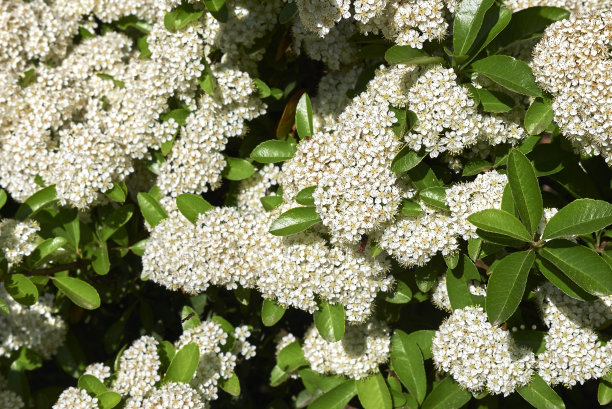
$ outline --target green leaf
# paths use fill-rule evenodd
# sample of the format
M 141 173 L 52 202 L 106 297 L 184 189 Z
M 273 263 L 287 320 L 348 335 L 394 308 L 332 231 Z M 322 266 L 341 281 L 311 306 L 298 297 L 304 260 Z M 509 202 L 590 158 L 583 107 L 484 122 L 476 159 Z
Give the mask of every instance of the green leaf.
M 235 181 L 242 180 L 248 178 L 254 174 L 255 169 L 251 163 L 243 159 L 239 158 L 233 158 L 225 155 L 226 165 L 222 172 L 222 176 L 229 180 L 233 180 Z
M 602 229 L 612 224 L 612 204 L 602 200 L 584 199 L 577 199 L 561 209 L 549 220 L 543 232 L 542 239 L 549 239 L 568 236 L 588 234 Z
M 493 164 L 488 161 L 480 159 L 472 159 L 465 164 L 462 172 L 462 176 L 464 177 L 476 175 L 480 173 L 485 170 L 493 168 Z
M 26 347 L 20 347 L 19 350 L 19 354 L 16 359 L 12 362 L 10 366 L 11 370 L 24 371 L 31 371 L 40 368 L 43 364 L 43 360 L 41 356 L 35 351 Z
M 0 314 L 7 315 L 9 315 L 11 311 L 9 306 L 8 305 L 8 304 L 4 299 L 0 298 Z
M 434 171 L 426 163 L 422 162 L 407 172 L 412 182 L 418 190 L 423 190 L 431 187 L 438 186 L 442 186 L 443 183 L 438 179 Z
M 424 203 L 442 210 L 449 210 L 449 208 L 446 204 L 445 199 L 445 195 L 446 189 L 440 186 L 437 186 L 424 189 L 419 192 L 419 197 Z
M 480 88 L 482 89 L 477 89 L 478 95 L 479 93 L 479 98 L 485 112 L 498 113 L 504 113 L 510 111 L 515 105 L 514 99 L 510 96 L 502 92 L 496 91 L 492 91 Z
M 82 308 L 91 310 L 96 309 L 100 306 L 100 297 L 95 288 L 86 282 L 76 278 L 65 276 L 57 276 L 53 278 L 53 284 L 60 290 L 65 293 L 68 298 L 74 303 Z
M 234 372 L 231 377 L 227 379 L 219 379 L 219 384 L 220 388 L 229 394 L 233 396 L 239 396 L 241 390 L 240 383 L 239 379 Z
M 493 55 L 474 62 L 471 66 L 473 70 L 485 76 L 496 83 L 514 92 L 525 95 L 536 97 L 542 96 L 542 92 L 536 83 L 531 69 L 527 63 L 509 56 L 501 55 Z
M 98 405 L 99 409 L 111 409 L 118 405 L 121 400 L 121 396 L 119 393 L 112 391 L 107 391 L 95 397 L 98 399 Z
M 418 203 L 411 201 L 407 199 L 403 199 L 400 207 L 399 212 L 402 216 L 413 217 L 418 216 L 424 212 L 421 207 Z
M 165 28 L 171 31 L 178 30 L 185 27 L 191 23 L 198 20 L 202 16 L 204 12 L 203 10 L 197 11 L 192 11 L 182 7 L 180 7 L 165 14 L 164 19 L 164 24 Z
M 419 403 L 422 403 L 425 397 L 427 389 L 427 380 L 422 353 L 414 339 L 401 330 L 396 330 L 393 335 L 391 341 L 392 345 L 391 354 L 391 363 L 398 377 L 412 395 L 416 398 Z
M 308 407 L 308 409 L 344 409 L 348 403 L 357 393 L 356 381 L 352 380 L 347 380 L 315 399 Z
M 517 392 L 529 403 L 538 409 L 564 409 L 565 405 L 561 397 L 536 373 L 534 373 L 531 382 L 523 387 L 517 388 Z
M 536 98 L 531 104 L 525 114 L 524 121 L 524 127 L 530 135 L 537 135 L 541 133 L 550 126 L 553 120 L 554 114 L 552 107 L 552 100 L 548 98 Z
M 317 329 L 322 338 L 329 342 L 333 342 L 341 340 L 345 331 L 345 315 L 344 306 L 341 304 L 331 304 L 323 299 L 318 302 L 318 310 L 314 312 L 314 321 Z
M 283 213 L 276 219 L 272 223 L 269 229 L 270 233 L 277 236 L 283 236 L 301 232 L 320 222 L 321 220 L 314 207 L 298 207 L 289 210 Z
M 49 256 L 54 252 L 64 246 L 68 241 L 63 237 L 55 237 L 53 238 L 47 239 L 38 244 L 36 248 L 27 259 L 27 263 L 30 267 L 34 267 L 40 264 L 43 260 Z
M 0 209 L 6 204 L 7 198 L 7 194 L 5 190 L 4 189 L 0 189 Z
M 275 209 L 279 207 L 283 202 L 283 200 L 282 196 L 278 195 L 270 195 L 272 196 L 268 196 L 262 197 L 260 199 L 260 203 L 261 201 L 262 205 L 266 211 L 270 211 Z
M 612 270 L 608 264 L 596 253 L 589 248 L 576 244 L 566 240 L 556 239 L 545 244 L 545 246 L 539 249 L 539 254 L 558 268 L 573 281 L 586 291 L 594 295 L 608 295 L 612 294 Z
M 476 39 L 482 25 L 486 11 L 493 5 L 494 0 L 463 0 L 456 11 L 453 26 L 453 53 L 458 56 L 467 54 Z
M 605 381 L 600 381 L 598 388 L 598 401 L 600 405 L 606 405 L 612 402 L 612 383 Z
M 4 281 L 6 291 L 14 300 L 23 305 L 34 305 L 38 300 L 38 291 L 36 286 L 23 274 L 9 274 Z
M 444 59 L 441 57 L 434 57 L 421 50 L 407 46 L 394 45 L 387 50 L 384 57 L 389 64 L 415 64 L 419 65 L 443 63 Z
M 564 19 L 569 17 L 570 13 L 566 9 L 555 7 L 531 7 L 515 12 L 512 16 L 512 18 L 509 24 L 495 41 L 495 44 L 499 46 L 510 44 L 514 42 L 539 37 L 543 32 L 547 26 L 559 20 Z
M 217 322 L 226 333 L 231 334 L 235 332 L 235 328 L 234 327 L 231 323 L 221 316 L 220 315 L 217 315 L 213 316 L 212 321 Z
M 298 203 L 304 206 L 313 206 L 315 205 L 313 197 L 314 190 L 318 187 L 316 186 L 311 186 L 305 188 L 298 192 L 295 199 L 297 203 Z
M 201 325 L 201 321 L 198 315 L 193 308 L 186 305 L 181 309 L 181 322 L 183 331 L 200 326 Z
M 262 304 L 262 308 L 261 315 L 262 321 L 265 326 L 273 326 L 282 318 L 285 313 L 286 309 L 278 304 L 274 301 L 270 299 L 264 299 Z
M 137 196 L 138 203 L 142 214 L 145 219 L 149 224 L 153 228 L 154 227 L 167 217 L 167 215 L 164 210 L 159 204 L 158 202 L 151 194 L 143 192 L 139 192 Z
M 95 396 L 99 395 L 107 391 L 106 387 L 97 377 L 87 374 L 83 374 L 78 380 L 78 388 L 83 389 L 89 393 Z
M 584 290 L 570 279 L 553 264 L 546 260 L 538 256 L 535 261 L 537 267 L 544 277 L 570 297 L 583 301 L 591 301 L 596 298 Z
M 265 98 L 271 95 L 271 91 L 269 87 L 265 82 L 258 78 L 257 78 L 253 80 L 255 84 L 258 89 L 260 99 L 261 98 Z
M 143 254 L 147 243 L 148 239 L 142 239 L 128 248 L 135 254 L 142 257 Z
M 210 67 L 206 63 L 206 67 L 201 77 L 198 78 L 198 83 L 201 89 L 207 94 L 213 96 L 215 92 L 216 82 L 214 76 Z
M 199 195 L 191 193 L 184 193 L 176 197 L 176 203 L 179 210 L 191 223 L 195 224 L 200 214 L 203 214 L 209 210 L 213 208 L 213 206 L 203 198 Z
M 296 152 L 296 148 L 294 145 L 282 140 L 269 140 L 261 143 L 250 153 L 250 158 L 260 163 L 275 163 L 285 161 L 292 158 Z
M 512 16 L 512 11 L 505 7 L 495 4 L 486 12 L 482 26 L 474 43 L 467 54 L 473 57 L 463 64 L 467 65 L 473 58 L 478 56 L 483 49 L 488 45 L 507 27 L 511 20 Z
M 303 366 L 309 365 L 308 361 L 304 358 L 304 353 L 298 341 L 296 341 L 291 343 L 286 346 L 279 352 L 277 360 L 277 365 L 284 371 L 289 373 L 294 371 Z
M 535 232 L 540 222 L 543 212 L 543 203 L 539 185 L 535 173 L 533 166 L 527 157 L 517 149 L 513 149 L 508 156 L 507 166 L 509 185 L 510 185 L 515 206 L 521 219 L 531 234 Z
M 294 2 L 290 2 L 292 3 L 286 3 L 282 10 L 280 12 L 278 18 L 280 24 L 285 24 L 291 21 L 293 18 L 298 12 L 297 4 Z
M 525 290 L 528 277 L 535 258 L 535 252 L 531 251 L 516 252 L 508 255 L 502 259 L 496 262 L 489 272 L 490 276 L 487 287 L 486 294 L 486 311 L 490 322 L 494 325 L 498 325 L 510 318 L 521 302 Z
M 519 240 L 527 242 L 531 240 L 530 234 L 522 223 L 513 215 L 503 210 L 497 209 L 487 209 L 482 211 L 474 213 L 468 216 L 468 221 L 480 229 L 489 232 L 504 235 Z
M 198 367 L 200 356 L 200 352 L 198 346 L 194 343 L 189 343 L 180 349 L 174 356 L 169 366 L 163 379 L 163 383 L 174 382 L 178 382 L 189 383 L 192 379 Z
M 314 134 L 313 117 L 312 107 L 310 99 L 307 93 L 303 93 L 298 102 L 296 108 L 295 119 L 297 132 L 300 139 L 304 139 L 310 137 Z
M 101 224 L 98 236 L 102 242 L 108 240 L 116 231 L 130 220 L 133 214 L 134 208 L 133 204 L 127 204 L 101 217 Z
M 392 161 L 391 166 L 391 170 L 396 173 L 405 172 L 417 166 L 427 154 L 426 152 L 416 152 L 411 149 L 407 143 L 396 155 Z
M 53 202 L 57 200 L 56 193 L 55 184 L 50 186 L 42 189 L 35 193 L 31 196 L 18 208 L 14 218 L 22 220 L 46 206 Z
M 204 4 L 205 4 L 207 10 L 212 13 L 221 11 L 222 9 L 225 5 L 225 0 L 204 0 Z
M 412 291 L 408 285 L 403 281 L 397 280 L 396 288 L 392 296 L 385 297 L 385 301 L 394 304 L 404 304 L 409 302 L 412 298 Z
M 458 257 L 458 261 L 456 268 L 451 269 L 449 268 L 446 273 L 446 286 L 452 310 L 458 309 L 462 309 L 465 307 L 475 305 L 475 297 L 470 292 L 468 286 L 468 281 L 473 280 L 480 281 L 480 276 L 476 267 L 467 255 L 463 254 Z
M 383 377 L 380 372 L 376 373 L 356 382 L 357 388 L 358 398 L 364 409 L 392 409 L 392 401 L 389 389 Z
M 423 403 L 422 409 L 459 409 L 464 405 L 472 398 L 471 394 L 456 383 L 451 376 L 447 376 L 446 378 L 436 385 L 431 393 L 427 397 Z
M 528 330 L 521 330 L 523 331 L 511 332 L 512 337 L 516 342 L 529 348 L 536 354 L 539 354 L 545 351 L 546 347 L 545 337 L 548 333 L 544 331 Z
M 110 264 L 107 245 L 104 241 L 98 246 L 95 247 L 92 253 L 93 258 L 92 262 L 92 266 L 95 272 L 100 275 L 105 275 L 109 272 L 110 268 Z

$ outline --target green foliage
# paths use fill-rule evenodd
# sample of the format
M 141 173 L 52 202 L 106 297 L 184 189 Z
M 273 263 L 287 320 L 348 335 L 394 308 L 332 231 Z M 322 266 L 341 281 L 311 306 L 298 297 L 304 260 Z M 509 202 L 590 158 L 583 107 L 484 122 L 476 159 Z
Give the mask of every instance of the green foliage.
M 320 218 L 316 211 L 315 207 L 298 207 L 289 210 L 283 213 L 270 225 L 269 232 L 274 235 L 283 236 L 298 233 L 305 230 L 314 225 L 320 222 Z

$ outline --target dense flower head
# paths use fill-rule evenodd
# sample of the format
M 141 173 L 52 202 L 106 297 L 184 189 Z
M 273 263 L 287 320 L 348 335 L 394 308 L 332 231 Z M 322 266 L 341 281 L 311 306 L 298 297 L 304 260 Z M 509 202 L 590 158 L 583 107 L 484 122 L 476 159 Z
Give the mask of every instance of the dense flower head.
M 56 313 L 56 309 L 53 304 L 55 298 L 52 294 L 46 293 L 40 295 L 37 302 L 30 306 L 23 305 L 15 301 L 8 294 L 5 289 L 4 283 L 0 283 L 0 297 L 7 303 L 10 314 L 0 314 L 0 321 L 0 356 L 10 357 L 11 353 L 23 347 L 32 349 L 44 359 L 48 359 L 57 353 L 58 348 L 64 343 L 67 327 L 66 322 Z
M 612 160 L 611 140 L 612 128 L 610 121 L 612 114 L 609 102 L 610 98 L 610 86 L 612 82 L 612 63 L 609 58 L 609 48 L 612 41 L 612 15 L 610 11 L 599 12 L 595 11 L 582 14 L 573 14 L 567 19 L 556 22 L 547 28 L 542 39 L 534 49 L 531 65 L 537 82 L 542 88 L 553 96 L 553 104 L 554 118 L 563 133 L 581 153 L 592 155 L 600 155 L 610 164 Z
M 538 356 L 537 366 L 538 372 L 544 380 L 552 385 L 561 383 L 569 387 L 583 383 L 587 380 L 599 378 L 607 374 L 612 367 L 612 348 L 611 344 L 603 345 L 593 328 L 609 324 L 612 319 L 612 297 L 608 296 L 587 302 L 577 300 L 568 296 L 550 283 L 546 283 L 538 289 L 538 297 L 544 321 L 549 328 L 544 340 L 546 344 L 546 350 Z
M 506 397 L 517 388 L 530 382 L 536 357 L 529 350 L 516 345 L 509 332 L 493 326 L 488 322 L 486 314 L 482 308 L 469 306 L 462 309 L 457 309 L 442 324 L 436 333 L 432 345 L 433 359 L 435 364 L 439 369 L 450 373 L 453 378 L 463 387 L 473 392 L 478 392 L 486 390 L 493 394 L 502 394 Z
M 40 228 L 39 224 L 33 220 L 20 221 L 13 219 L 4 219 L 0 221 L 0 250 L 10 266 L 17 264 L 26 256 L 30 255 L 36 247 L 36 234 Z
M 435 307 L 446 312 L 452 312 L 452 309 L 446 282 L 446 276 L 442 275 L 438 280 L 432 289 L 431 294 L 431 300 Z M 485 297 L 486 293 L 486 285 L 483 284 L 475 280 L 468 280 L 468 291 L 473 295 Z
M 160 376 L 158 372 L 161 364 L 157 353 L 158 341 L 154 338 L 150 336 L 143 336 L 132 343 L 132 345 L 124 351 L 119 360 L 119 368 L 117 372 L 117 376 L 113 384 L 113 389 L 123 395 L 128 394 L 132 396 L 144 396 L 154 388 L 154 384 L 160 380 Z
M 25 405 L 22 399 L 18 394 L 13 391 L 8 389 L 8 383 L 6 379 L 0 374 L 0 408 L 5 409 L 21 409 L 25 407 Z
M 85 390 L 74 387 L 69 387 L 62 392 L 57 401 L 52 408 L 55 409 L 99 409 L 98 399 L 89 395 Z
M 363 324 L 356 326 L 347 326 L 343 339 L 335 342 L 330 342 L 323 339 L 314 325 L 306 333 L 303 346 L 304 356 L 314 371 L 323 374 L 332 374 L 344 376 L 355 379 L 362 379 L 378 369 L 379 365 L 386 363 L 389 359 L 390 347 L 390 339 L 389 330 L 383 322 L 372 319 Z
M 140 407 L 143 409 L 173 409 L 178 408 L 203 409 L 207 407 L 193 388 L 187 384 L 176 382 L 165 383 L 160 389 L 155 390 L 152 394 L 143 400 Z
M 84 374 L 86 374 L 94 376 L 98 379 L 103 382 L 108 379 L 111 375 L 111 368 L 102 363 L 95 363 L 88 365 L 85 369 Z

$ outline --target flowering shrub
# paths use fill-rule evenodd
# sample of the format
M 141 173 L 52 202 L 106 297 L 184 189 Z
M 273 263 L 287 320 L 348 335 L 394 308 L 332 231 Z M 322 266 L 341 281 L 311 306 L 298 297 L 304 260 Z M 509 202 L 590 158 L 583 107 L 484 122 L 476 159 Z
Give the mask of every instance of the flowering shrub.
M 612 143 L 612 0 L 574 0 L 2 0 L 0 8 L 0 409 L 54 409 L 295 408 L 328 409 L 591 408 L 612 403 Z

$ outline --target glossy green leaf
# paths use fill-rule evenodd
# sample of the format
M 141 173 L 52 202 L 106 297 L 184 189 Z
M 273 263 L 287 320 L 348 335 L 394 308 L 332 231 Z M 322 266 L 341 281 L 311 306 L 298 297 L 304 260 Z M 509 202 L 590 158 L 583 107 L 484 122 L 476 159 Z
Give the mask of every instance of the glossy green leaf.
M 485 76 L 496 83 L 511 91 L 521 94 L 536 97 L 542 96 L 542 92 L 536 83 L 531 69 L 527 63 L 509 56 L 501 55 L 493 55 L 474 62 L 471 66 L 473 70 Z
M 512 19 L 508 25 L 495 41 L 494 43 L 499 46 L 506 45 L 519 41 L 540 37 L 545 28 L 556 21 L 569 17 L 570 12 L 562 8 L 545 6 L 543 7 L 530 7 L 516 12 L 512 15 Z
M 465 164 L 463 168 L 462 175 L 463 177 L 476 175 L 480 173 L 485 170 L 490 169 L 494 166 L 492 163 L 488 161 L 480 159 L 472 159 Z
M 65 276 L 55 276 L 52 281 L 56 287 L 66 294 L 67 297 L 74 303 L 82 308 L 92 310 L 98 308 L 100 305 L 100 297 L 95 288 L 86 282 L 76 278 Z
M 178 382 L 189 383 L 197 370 L 200 358 L 200 352 L 198 346 L 194 343 L 189 343 L 176 352 L 169 366 L 163 379 L 163 383 L 174 382 Z
M 376 372 L 375 374 L 371 375 L 364 379 L 356 381 L 358 398 L 364 409 L 391 409 L 393 406 L 390 392 L 384 379 L 380 372 Z
M 275 209 L 279 207 L 283 202 L 283 200 L 282 196 L 278 195 L 270 195 L 272 196 L 268 196 L 262 197 L 260 199 L 260 203 L 261 201 L 262 205 L 266 211 L 270 211 Z
M 453 51 L 455 55 L 466 55 L 469 50 L 476 39 L 482 25 L 486 11 L 493 5 L 494 0 L 463 0 L 459 6 L 455 13 L 453 27 Z
M 213 206 L 203 198 L 199 195 L 191 193 L 184 193 L 176 197 L 176 203 L 179 210 L 190 222 L 195 224 L 200 214 L 203 214 L 209 210 L 213 208 Z
M 425 51 L 407 46 L 394 45 L 387 50 L 384 57 L 389 64 L 414 64 L 419 65 L 443 63 L 444 59 L 441 57 L 436 57 L 428 55 Z
M 418 190 L 423 190 L 432 187 L 438 186 L 442 186 L 444 184 L 438 178 L 433 170 L 425 162 L 421 162 L 407 172 L 412 182 Z
M 260 163 L 275 163 L 285 161 L 292 158 L 296 151 L 296 147 L 286 141 L 280 140 L 269 140 L 261 143 L 250 153 L 250 158 Z
M 392 336 L 391 363 L 398 377 L 412 395 L 416 398 L 419 403 L 422 403 L 425 397 L 427 389 L 427 379 L 425 371 L 423 357 L 420 349 L 416 342 L 412 339 L 404 332 L 400 330 L 396 330 Z
M 269 87 L 265 82 L 258 78 L 257 78 L 253 80 L 258 89 L 260 99 L 261 98 L 265 98 L 271 95 L 271 91 Z
M 239 396 L 241 390 L 240 383 L 239 379 L 234 372 L 231 377 L 227 379 L 219 379 L 219 385 L 221 389 L 233 396 Z
M 385 301 L 394 304 L 404 304 L 409 302 L 412 298 L 412 291 L 408 285 L 403 281 L 397 280 L 396 286 L 393 295 L 385 297 Z
M 518 307 L 525 291 L 528 276 L 535 259 L 535 254 L 532 250 L 512 253 L 497 261 L 489 272 L 490 275 L 486 292 L 486 310 L 489 321 L 494 325 L 501 324 L 511 317 Z
M 285 313 L 286 309 L 278 304 L 274 301 L 269 299 L 264 299 L 262 304 L 262 308 L 261 315 L 262 321 L 265 326 L 272 326 L 278 322 L 282 318 Z
M 95 272 L 100 275 L 105 275 L 109 272 L 110 268 L 110 262 L 108 252 L 107 244 L 104 242 L 95 247 L 92 253 L 92 266 Z
M 445 201 L 446 193 L 446 189 L 440 186 L 437 186 L 424 189 L 419 192 L 419 197 L 424 203 L 442 210 L 449 210 L 449 208 Z
M 104 193 L 107 197 L 116 202 L 120 203 L 124 203 L 127 197 L 128 190 L 126 185 L 123 181 L 119 183 L 113 182 L 113 187 L 105 192 Z
M 198 315 L 194 309 L 189 306 L 185 305 L 181 310 L 181 323 L 183 331 L 200 326 L 201 325 L 201 321 Z
M 36 287 L 32 282 L 32 281 L 22 274 L 9 274 L 4 281 L 4 286 L 8 294 L 17 302 L 24 305 L 34 305 L 38 300 L 38 291 Z
M 533 166 L 527 157 L 517 149 L 513 149 L 509 154 L 507 164 L 508 178 L 514 200 L 514 204 L 522 221 L 530 233 L 535 232 L 540 222 L 543 212 L 543 200 Z
M 520 330 L 522 331 L 513 332 L 511 333 L 512 337 L 517 343 L 521 345 L 526 346 L 532 350 L 536 354 L 544 352 L 546 348 L 545 336 L 548 334 L 544 331 L 530 330 Z
M 143 192 L 139 192 L 137 196 L 138 203 L 142 214 L 145 219 L 149 224 L 153 228 L 154 227 L 167 217 L 167 214 L 157 201 L 151 194 Z
M 510 111 L 515 105 L 514 99 L 510 96 L 502 92 L 496 91 L 492 91 L 482 88 L 478 89 L 478 91 L 480 102 L 485 112 L 498 113 L 504 113 Z
M 269 230 L 270 233 L 277 236 L 283 236 L 298 233 L 305 230 L 321 221 L 315 207 L 298 207 L 289 210 L 283 213 L 275 220 L 271 223 Z
M 296 202 L 304 206 L 313 206 L 315 205 L 314 201 L 313 194 L 317 186 L 311 186 L 305 188 L 298 192 L 295 198 Z
M 356 381 L 352 380 L 347 380 L 315 399 L 308 407 L 308 409 L 344 409 L 348 403 L 357 393 Z
M 553 264 L 583 289 L 594 295 L 608 295 L 612 294 L 612 270 L 608 264 L 596 253 L 592 250 L 588 248 L 566 240 L 556 239 L 549 242 L 543 247 L 539 249 L 539 254 Z
M 467 62 L 462 64 L 467 65 L 472 59 L 476 57 L 493 41 L 499 36 L 510 23 L 512 16 L 512 11 L 505 7 L 494 4 L 485 14 L 482 26 L 479 31 L 475 41 L 467 54 L 472 56 Z
M 431 393 L 427 397 L 423 403 L 422 409 L 459 409 L 469 401 L 472 397 L 470 393 L 455 382 L 450 375 L 448 376 L 436 385 Z
M 546 279 L 569 296 L 582 301 L 592 301 L 595 297 L 584 290 L 561 271 L 553 264 L 544 258 L 537 257 L 535 263 L 538 269 Z
M 30 255 L 27 260 L 27 264 L 31 267 L 34 267 L 40 264 L 46 258 L 59 249 L 66 245 L 67 241 L 64 237 L 56 237 L 48 239 L 41 242 Z
M 523 224 L 513 215 L 501 209 L 487 209 L 482 211 L 474 213 L 468 216 L 468 221 L 480 229 L 489 232 L 507 236 L 517 240 L 526 241 L 530 241 L 531 239 L 530 235 Z
M 399 209 L 399 212 L 402 216 L 413 217 L 417 216 L 423 213 L 423 210 L 420 205 L 416 202 L 411 201 L 406 199 L 403 199 Z
M 476 267 L 466 254 L 462 254 L 458 256 L 458 262 L 455 268 L 451 269 L 449 268 L 446 273 L 446 286 L 452 310 L 459 309 L 476 304 L 475 303 L 475 297 L 470 292 L 468 286 L 468 282 L 472 280 L 481 280 L 480 276 Z
M 391 166 L 391 170 L 396 173 L 405 172 L 417 166 L 428 153 L 424 152 L 419 153 L 414 151 L 406 144 L 396 155 L 392 161 Z
M 107 391 L 95 397 L 98 399 L 98 405 L 99 409 L 111 409 L 115 407 L 119 404 L 121 400 L 121 396 L 119 393 L 112 391 Z
M 236 158 L 225 156 L 226 165 L 222 172 L 223 177 L 229 180 L 233 180 L 237 181 L 242 180 L 248 178 L 254 174 L 255 169 L 251 163 L 245 160 L 240 158 Z
M 135 254 L 142 257 L 144 253 L 146 245 L 148 239 L 143 239 L 130 246 L 130 250 Z
M 6 204 L 7 198 L 8 197 L 6 192 L 4 189 L 0 189 L 0 209 Z
M 309 365 L 308 361 L 304 358 L 304 353 L 298 341 L 295 341 L 285 346 L 279 353 L 277 360 L 277 365 L 284 371 L 289 373 L 294 371 L 303 366 L 307 366 Z
M 51 185 L 38 191 L 28 198 L 18 209 L 15 216 L 16 219 L 22 220 L 46 206 L 52 203 L 57 200 L 56 193 L 55 185 Z
M 345 331 L 345 315 L 344 306 L 341 304 L 331 304 L 324 300 L 320 300 L 317 304 L 318 308 L 314 313 L 314 321 L 317 329 L 322 338 L 330 342 L 333 342 L 341 340 Z
M 530 383 L 522 387 L 517 388 L 517 392 L 528 402 L 534 407 L 538 409 L 564 409 L 565 405 L 561 397 L 535 372 Z
M 101 217 L 100 224 L 100 228 L 98 234 L 99 239 L 103 242 L 109 239 L 119 228 L 127 223 L 132 217 L 134 211 L 134 207 L 132 204 L 128 204 L 114 210 L 108 214 Z
M 314 134 L 313 117 L 312 107 L 310 99 L 307 93 L 303 93 L 298 102 L 296 108 L 295 119 L 297 132 L 300 139 L 304 139 L 310 137 Z
M 203 14 L 203 10 L 197 11 L 191 11 L 182 7 L 180 7 L 165 14 L 164 19 L 164 25 L 167 30 L 173 31 L 181 29 L 185 27 L 191 23 L 197 21 Z
M 99 395 L 107 391 L 106 387 L 99 379 L 92 375 L 84 374 L 79 378 L 78 383 L 78 388 L 86 391 L 95 396 Z
M 542 133 L 545 129 L 549 127 L 553 120 L 554 114 L 552 107 L 552 100 L 548 98 L 536 98 L 531 104 L 525 114 L 524 123 L 525 128 L 530 135 L 536 135 Z
M 213 12 L 218 12 L 223 8 L 225 4 L 225 0 L 204 0 L 204 3 L 208 11 L 212 13 Z
M 599 404 L 602 405 L 606 405 L 612 402 L 612 383 L 610 382 L 605 381 L 601 380 L 599 384 L 598 389 L 598 393 L 597 395 Z
M 544 239 L 549 239 L 567 236 L 579 235 L 591 233 L 602 229 L 612 224 L 612 204 L 602 200 L 584 199 L 577 199 L 561 209 L 550 219 L 545 228 L 542 237 Z

